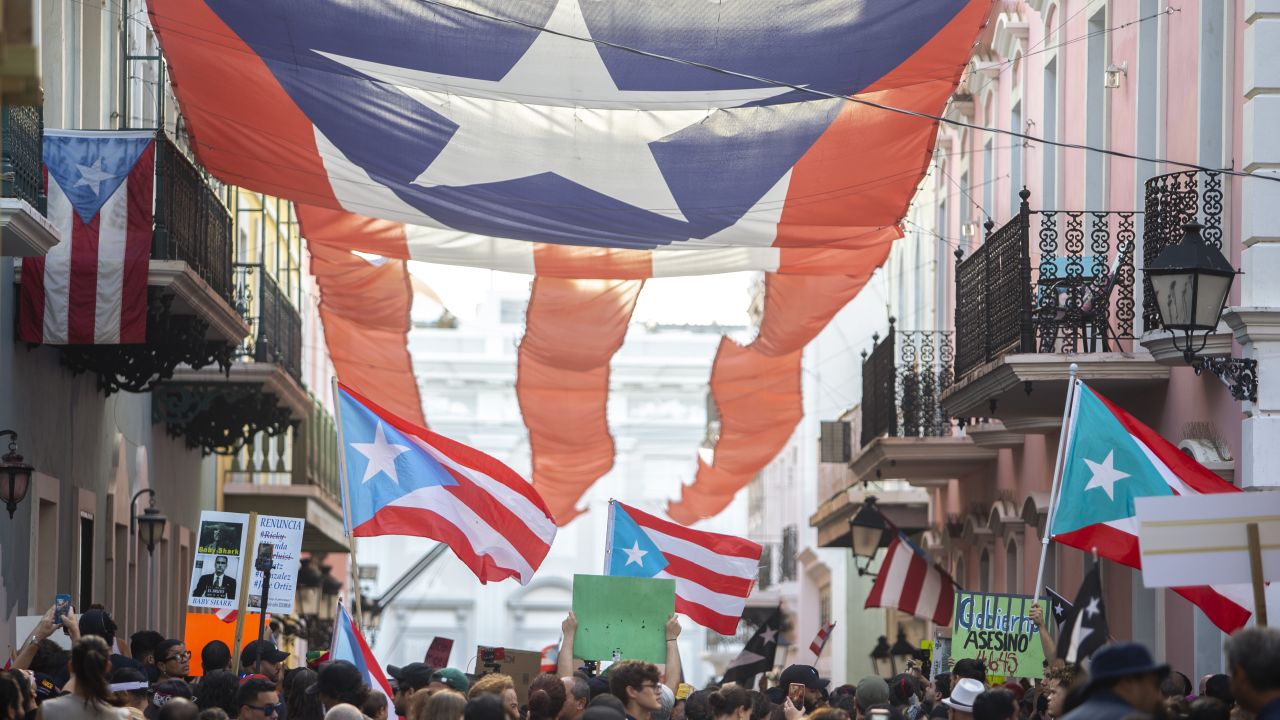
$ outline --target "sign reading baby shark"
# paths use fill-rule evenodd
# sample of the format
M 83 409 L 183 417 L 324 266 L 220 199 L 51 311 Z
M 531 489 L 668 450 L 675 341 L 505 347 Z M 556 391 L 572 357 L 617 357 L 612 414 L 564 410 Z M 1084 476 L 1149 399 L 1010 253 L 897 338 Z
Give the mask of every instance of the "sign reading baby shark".
M 975 658 L 983 661 L 989 675 L 1012 677 L 1039 678 L 1043 676 L 1044 652 L 1039 630 L 1030 617 L 1030 611 L 1035 602 L 1032 596 L 967 592 L 957 590 L 956 595 L 956 609 L 954 614 L 951 649 L 951 657 L 956 659 Z M 1047 601 L 1041 600 L 1042 611 L 1048 615 Z

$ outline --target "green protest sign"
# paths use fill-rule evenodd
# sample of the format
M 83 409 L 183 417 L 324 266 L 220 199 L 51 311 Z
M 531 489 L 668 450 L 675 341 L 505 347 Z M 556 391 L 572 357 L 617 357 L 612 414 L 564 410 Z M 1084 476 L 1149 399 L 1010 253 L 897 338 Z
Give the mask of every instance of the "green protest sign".
M 1012 677 L 1039 678 L 1043 676 L 1044 652 L 1038 630 L 1030 618 L 1030 609 L 1035 605 L 1032 596 L 966 592 L 957 590 L 952 634 L 951 657 L 956 659 L 975 658 L 984 661 L 988 675 Z M 1041 599 L 1041 606 L 1045 617 L 1049 617 L 1047 601 Z
M 609 576 L 575 575 L 573 587 L 573 609 L 577 619 L 577 628 L 574 638 L 574 655 L 585 660 L 637 659 L 661 664 L 666 660 L 665 623 L 674 612 L 674 580 Z

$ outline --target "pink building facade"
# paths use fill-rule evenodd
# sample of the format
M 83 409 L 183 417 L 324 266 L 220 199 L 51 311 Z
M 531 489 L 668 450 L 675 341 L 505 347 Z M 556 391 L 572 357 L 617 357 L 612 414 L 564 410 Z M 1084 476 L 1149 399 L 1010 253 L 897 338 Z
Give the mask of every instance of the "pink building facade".
M 928 514 L 882 502 L 882 511 L 922 537 L 925 546 L 966 588 L 1019 593 L 1034 592 L 1069 365 L 1077 362 L 1083 379 L 1223 477 L 1250 491 L 1274 485 L 1280 450 L 1280 324 L 1280 183 L 1196 170 L 1178 163 L 1278 175 L 1280 152 L 1280 1 L 1170 2 L 1166 0 L 1025 0 L 995 3 L 957 91 L 938 134 L 932 161 L 886 269 L 895 332 L 879 342 L 863 367 L 862 438 L 854 437 L 848 463 L 849 486 L 897 477 L 930 491 Z M 1257 401 L 1239 401 L 1214 373 L 1195 374 L 1161 327 L 1141 271 L 1159 249 L 1179 239 L 1188 220 L 1197 220 L 1234 266 L 1241 269 L 1218 331 L 1210 335 L 1204 353 L 1258 360 Z M 1140 573 L 1103 560 L 1106 600 L 1112 636 L 1140 641 L 1189 676 L 1220 669 L 1223 635 L 1197 609 L 1170 591 L 1144 589 Z M 820 501 L 812 521 L 824 546 L 842 546 L 860 502 L 852 490 Z M 1071 597 L 1090 561 L 1085 553 L 1051 543 L 1045 583 Z M 1059 147 L 1009 132 L 1117 153 Z M 921 639 L 929 629 L 918 622 L 907 634 Z M 921 341 L 933 349 L 922 363 Z

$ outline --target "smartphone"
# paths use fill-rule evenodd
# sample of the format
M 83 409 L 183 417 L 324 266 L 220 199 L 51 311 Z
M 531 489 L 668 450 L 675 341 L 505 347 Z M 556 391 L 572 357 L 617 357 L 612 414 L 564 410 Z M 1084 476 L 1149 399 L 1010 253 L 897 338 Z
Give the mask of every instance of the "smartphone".
M 888 720 L 890 714 L 888 709 L 884 708 L 873 708 L 868 713 L 869 720 Z
M 804 683 L 790 683 L 788 690 L 788 697 L 791 701 L 792 705 L 798 709 L 803 708 L 805 689 Z
M 56 627 L 62 625 L 63 616 L 67 614 L 71 608 L 71 603 L 72 597 L 68 594 L 56 594 L 55 599 L 53 623 Z
M 257 555 L 255 561 L 255 569 L 260 572 L 267 572 L 273 569 L 274 562 L 275 544 L 263 542 L 258 545 Z

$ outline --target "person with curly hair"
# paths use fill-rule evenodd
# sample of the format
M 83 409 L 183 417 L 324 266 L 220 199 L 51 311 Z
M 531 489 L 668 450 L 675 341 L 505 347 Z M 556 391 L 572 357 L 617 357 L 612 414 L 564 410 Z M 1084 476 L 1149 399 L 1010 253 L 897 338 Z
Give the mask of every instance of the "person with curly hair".
M 493 673 L 479 678 L 471 687 L 468 695 L 468 699 L 475 699 L 484 695 L 493 695 L 498 697 L 501 702 L 506 716 L 508 720 L 520 720 L 520 708 L 513 680 L 508 674 Z
M 661 708 L 661 701 L 659 693 L 660 675 L 658 669 L 654 664 L 635 660 L 618 662 L 610 668 L 609 678 L 610 692 L 623 703 L 627 717 L 633 720 L 650 720 L 651 714 Z

